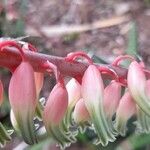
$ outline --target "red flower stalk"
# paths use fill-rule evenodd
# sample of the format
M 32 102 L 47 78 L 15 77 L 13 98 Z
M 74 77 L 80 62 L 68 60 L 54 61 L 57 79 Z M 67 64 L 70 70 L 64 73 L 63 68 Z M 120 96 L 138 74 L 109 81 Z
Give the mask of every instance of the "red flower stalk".
M 79 51 L 77 52 L 69 53 L 65 59 L 67 61 L 71 62 L 78 58 L 79 57 L 81 57 L 87 60 L 89 64 L 93 64 L 93 62 L 91 58 L 85 53 L 81 51 Z
M 135 61 L 135 58 L 129 55 L 120 55 L 122 56 L 118 56 L 113 62 L 112 65 L 115 66 L 119 66 L 121 61 L 127 59 L 132 60 L 130 61 Z

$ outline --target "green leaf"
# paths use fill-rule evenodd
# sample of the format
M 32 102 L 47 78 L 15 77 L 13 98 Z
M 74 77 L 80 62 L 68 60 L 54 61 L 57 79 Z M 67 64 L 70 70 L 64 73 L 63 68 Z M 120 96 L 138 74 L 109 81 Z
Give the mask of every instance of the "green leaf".
M 130 28 L 128 34 L 128 47 L 126 51 L 126 52 L 128 55 L 137 56 L 138 54 L 137 50 L 138 48 L 138 43 L 137 36 L 138 38 L 137 32 L 136 23 L 134 22 L 132 22 L 130 26 Z
M 136 150 L 143 147 L 144 146 L 150 143 L 150 134 L 139 134 L 141 135 L 137 134 L 134 134 L 132 135 L 120 144 L 116 149 L 117 150 L 126 150 L 127 148 L 132 150 Z

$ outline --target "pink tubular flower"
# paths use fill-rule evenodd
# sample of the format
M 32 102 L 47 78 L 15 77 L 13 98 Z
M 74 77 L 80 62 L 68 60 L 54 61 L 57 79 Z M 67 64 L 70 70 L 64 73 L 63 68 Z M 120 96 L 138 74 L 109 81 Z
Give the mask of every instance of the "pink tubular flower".
M 73 107 L 76 103 L 81 97 L 81 86 L 76 79 L 73 78 L 67 83 L 66 88 L 68 92 L 68 100 L 69 106 L 73 105 Z
M 65 118 L 65 123 L 68 128 L 69 126 L 72 122 L 72 113 L 75 106 L 77 102 L 81 97 L 81 86 L 77 80 L 73 78 L 67 83 L 66 87 L 68 94 L 68 107 Z
M 49 126 L 55 126 L 59 124 L 62 120 L 64 116 L 67 109 L 68 103 L 68 94 L 66 88 L 59 83 L 57 83 L 51 92 L 48 99 L 44 109 L 43 118 L 44 123 L 47 130 L 48 129 L 49 131 Z
M 146 114 L 150 116 L 150 97 L 147 93 L 146 95 L 146 79 L 143 69 L 142 71 L 142 67 L 138 63 L 134 61 L 134 62 L 131 63 L 128 70 L 128 75 L 127 79 L 129 91 L 137 104 Z
M 67 147 L 71 142 L 71 138 L 70 140 L 71 135 L 68 131 L 63 123 L 64 123 L 64 120 L 63 120 L 67 110 L 68 104 L 68 93 L 64 84 L 64 81 L 61 75 L 56 66 L 48 61 L 47 60 L 46 66 L 47 64 L 48 70 L 51 69 L 52 69 L 55 75 L 57 83 L 52 90 L 45 105 L 43 115 L 43 120 L 46 130 L 48 134 L 49 135 L 55 139 L 62 149 L 63 148 Z
M 104 93 L 104 109 L 107 117 L 111 120 L 113 115 L 114 115 L 119 104 L 119 101 L 121 97 L 121 86 L 118 82 L 114 81 L 113 81 L 105 88 Z
M 2 104 L 3 100 L 3 85 L 0 79 L 0 106 Z
M 110 140 L 111 142 L 115 140 L 115 138 L 114 134 L 110 131 L 108 122 L 107 121 L 104 111 L 103 105 L 104 97 L 104 88 L 103 83 L 100 72 L 99 71 L 96 66 L 92 65 L 90 65 L 85 72 L 83 76 L 82 83 L 82 96 L 85 102 L 85 105 L 88 111 L 92 122 L 94 126 L 96 132 L 98 136 L 97 142 L 96 142 L 97 144 L 101 143 L 104 146 L 106 146 Z
M 120 135 L 124 136 L 126 132 L 126 125 L 128 120 L 135 114 L 136 110 L 136 105 L 133 100 L 129 92 L 126 92 L 121 99 L 116 113 L 115 128 Z
M 74 121 L 78 124 L 85 122 L 90 120 L 90 116 L 87 109 L 85 105 L 85 103 L 83 99 L 81 99 L 76 103 L 75 108 L 73 114 Z
M 66 89 L 61 83 L 57 83 L 54 87 L 49 96 L 46 104 L 44 109 L 43 116 L 43 120 L 46 130 L 48 134 L 49 135 L 55 139 L 61 148 L 64 148 L 70 145 L 71 141 L 70 139 L 70 135 L 65 133 L 65 131 L 63 128 L 63 119 L 67 110 L 68 102 L 68 94 Z
M 16 69 L 13 74 L 10 81 L 9 88 L 9 96 L 10 104 L 14 113 L 16 119 L 20 130 L 22 134 L 24 139 L 28 144 L 32 144 L 36 142 L 35 135 L 34 136 L 33 118 L 35 113 L 36 103 L 36 93 L 34 77 L 34 73 L 33 69 L 29 63 L 25 61 L 23 61 Z

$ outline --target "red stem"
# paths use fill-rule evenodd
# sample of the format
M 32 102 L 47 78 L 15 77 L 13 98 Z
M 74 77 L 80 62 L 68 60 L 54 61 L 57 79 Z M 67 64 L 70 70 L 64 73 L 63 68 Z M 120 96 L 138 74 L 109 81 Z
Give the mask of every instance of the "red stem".
M 122 56 L 118 56 L 113 62 L 112 65 L 115 66 L 119 66 L 121 61 L 126 60 L 124 59 L 128 59 L 132 61 L 135 61 L 135 58 L 129 55 L 120 55 Z
M 79 57 L 79 58 L 82 57 L 87 60 L 89 64 L 93 64 L 93 62 L 91 58 L 85 53 L 81 51 L 79 51 L 77 52 L 69 53 L 65 59 L 67 61 L 71 62 L 75 60 L 75 59 Z
M 24 53 L 22 49 L 15 41 L 9 40 L 7 41 L 0 42 L 0 51 L 6 51 L 4 50 L 8 48 L 6 47 L 15 47 L 15 48 L 19 50 L 17 51 L 19 51 L 21 55 L 22 61 L 26 61 L 26 59 Z
M 46 70 L 49 72 L 50 69 L 50 73 L 53 72 L 55 76 L 57 83 L 62 83 L 60 84 L 64 86 L 64 84 L 65 86 L 64 81 L 57 67 L 57 66 L 52 63 L 48 61 L 44 64 L 44 67 L 48 68 Z
M 32 52 L 33 51 L 24 51 L 24 54 L 27 59 L 31 64 L 32 65 L 34 70 L 38 72 L 44 72 L 46 71 L 44 67 L 43 66 L 43 62 L 44 64 L 47 60 L 49 61 L 58 67 L 58 69 L 64 76 L 77 77 L 82 76 L 86 69 L 87 69 L 88 65 L 87 63 L 77 62 L 68 62 L 64 60 L 66 59 L 62 57 L 58 57 L 44 54 Z M 21 62 L 21 60 L 22 60 L 19 52 L 16 48 L 8 47 L 4 50 L 6 51 L 0 51 L 0 65 L 1 67 L 5 67 L 11 70 L 11 69 L 15 69 Z M 127 74 L 127 69 L 124 69 L 120 67 L 104 65 L 98 65 L 96 66 L 108 67 L 114 70 L 117 74 L 119 78 L 126 78 Z

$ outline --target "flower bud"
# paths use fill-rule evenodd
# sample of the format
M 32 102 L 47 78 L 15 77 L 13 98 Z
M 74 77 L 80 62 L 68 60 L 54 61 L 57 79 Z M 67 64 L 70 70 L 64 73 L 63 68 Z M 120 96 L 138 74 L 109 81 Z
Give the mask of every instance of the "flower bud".
M 73 78 L 67 83 L 66 88 L 68 92 L 68 100 L 69 106 L 73 106 L 74 107 L 76 103 L 81 97 L 81 86 L 76 79 Z
M 65 120 L 66 125 L 69 129 L 69 126 L 72 122 L 72 112 L 77 102 L 81 97 L 81 86 L 76 79 L 72 78 L 67 84 L 66 87 L 68 94 L 68 101 L 69 105 L 68 103 L 68 108 L 66 113 Z
M 128 75 L 127 79 L 129 91 L 131 94 L 133 98 L 137 104 L 146 114 L 150 116 L 150 98 L 148 94 L 147 95 L 145 90 L 146 88 L 146 79 L 143 69 L 142 71 L 142 67 L 136 62 L 132 62 L 129 67 L 128 71 Z
M 35 113 L 36 103 L 36 93 L 34 76 L 34 72 L 32 67 L 27 61 L 23 61 L 16 69 L 12 75 L 9 86 L 9 98 L 11 107 L 14 113 L 18 126 L 19 129 L 26 143 L 31 144 L 36 143 L 35 131 L 34 130 L 33 118 Z
M 136 105 L 131 96 L 129 92 L 127 91 L 122 97 L 119 104 L 116 114 L 116 116 L 115 125 L 114 125 L 116 130 L 118 131 L 120 135 L 124 136 L 126 132 L 126 126 L 127 122 L 135 113 L 136 109 Z
M 105 88 L 104 93 L 104 108 L 106 115 L 109 119 L 110 120 L 111 120 L 113 115 L 114 115 L 119 104 L 119 101 L 121 97 L 121 86 L 118 82 L 114 81 L 113 81 Z
M 3 85 L 1 81 L 0 79 L 0 107 L 3 101 Z
M 115 140 L 115 138 L 112 132 L 110 131 L 108 123 L 105 115 L 103 106 L 104 100 L 104 88 L 103 83 L 100 72 L 99 71 L 96 66 L 92 65 L 90 65 L 85 72 L 83 76 L 82 83 L 82 96 L 85 102 L 85 105 L 88 111 L 92 122 L 94 126 L 96 132 L 98 136 L 96 143 L 97 144 L 101 143 L 104 146 L 106 146 L 110 140 L 111 142 Z
M 85 105 L 85 103 L 83 99 L 81 99 L 76 103 L 75 108 L 73 114 L 74 121 L 78 124 L 85 122 L 90 120 L 90 116 L 88 111 Z

